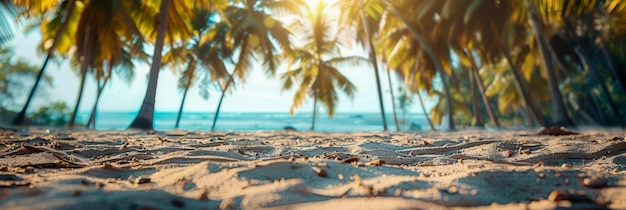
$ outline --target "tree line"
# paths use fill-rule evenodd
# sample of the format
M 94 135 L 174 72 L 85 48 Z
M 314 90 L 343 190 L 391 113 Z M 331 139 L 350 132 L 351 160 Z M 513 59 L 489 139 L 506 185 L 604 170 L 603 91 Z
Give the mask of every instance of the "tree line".
M 438 100 L 431 110 L 422 109 L 433 131 L 439 123 L 445 130 L 454 130 L 458 127 L 490 125 L 496 128 L 506 125 L 553 126 L 597 125 L 625 127 L 626 77 L 626 4 L 619 0 L 515 0 L 505 1 L 483 0 L 462 1 L 452 0 L 343 0 L 329 5 L 323 1 L 311 7 L 303 0 L 113 0 L 107 1 L 85 0 L 54 0 L 48 1 L 0 0 L 3 14 L 0 18 L 0 46 L 8 43 L 16 32 L 10 26 L 13 20 L 35 19 L 42 35 L 42 45 L 46 55 L 26 102 L 12 123 L 19 126 L 27 123 L 26 114 L 41 81 L 45 79 L 45 70 L 50 59 L 58 57 L 69 60 L 81 77 L 78 98 L 67 124 L 73 127 L 88 77 L 97 83 L 96 101 L 87 126 L 94 127 L 99 97 L 115 73 L 129 79 L 133 76 L 136 63 L 147 63 L 151 65 L 146 93 L 139 111 L 130 128 L 153 129 L 154 106 L 159 73 L 163 66 L 175 70 L 180 77 L 178 87 L 183 94 L 177 124 L 177 128 L 188 91 L 194 84 L 200 87 L 205 98 L 212 87 L 220 92 L 220 99 L 213 121 L 214 130 L 225 95 L 233 93 L 234 86 L 244 85 L 253 66 L 260 65 L 267 75 L 276 76 L 285 63 L 288 70 L 278 75 L 284 90 L 296 89 L 291 110 L 292 115 L 306 100 L 313 100 L 313 116 L 311 129 L 315 129 L 315 116 L 321 105 L 328 115 L 334 115 L 340 92 L 352 97 L 357 88 L 340 70 L 345 67 L 358 66 L 370 68 L 375 79 L 383 129 L 388 130 L 386 120 L 380 72 L 386 72 L 390 82 L 392 72 L 404 85 L 398 97 L 403 103 L 415 97 L 423 105 L 425 95 Z M 342 50 L 356 44 L 367 52 L 366 57 L 342 55 Z M 398 126 L 395 98 L 392 103 L 396 130 Z M 337 15 L 330 15 L 333 8 L 339 11 Z M 153 46 L 150 53 L 146 45 Z

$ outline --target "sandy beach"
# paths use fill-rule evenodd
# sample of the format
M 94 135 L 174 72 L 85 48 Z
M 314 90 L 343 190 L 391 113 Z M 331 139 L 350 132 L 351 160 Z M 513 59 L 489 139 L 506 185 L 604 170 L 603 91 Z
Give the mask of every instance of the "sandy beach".
M 626 209 L 626 142 L 621 129 L 581 129 L 579 134 L 560 136 L 538 135 L 536 130 L 499 131 L 469 130 L 456 132 L 402 133 L 326 133 L 285 131 L 275 132 L 112 131 L 62 130 L 31 129 L 18 131 L 3 130 L 0 134 L 0 209 L 326 209 L 330 208 L 347 209 L 553 209 L 564 207 Z

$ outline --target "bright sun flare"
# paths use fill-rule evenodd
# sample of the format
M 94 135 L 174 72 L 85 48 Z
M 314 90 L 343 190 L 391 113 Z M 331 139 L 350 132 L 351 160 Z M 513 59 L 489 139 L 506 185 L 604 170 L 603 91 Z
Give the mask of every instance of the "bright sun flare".
M 338 1 L 336 0 L 305 0 L 305 1 L 309 7 L 309 8 L 314 9 L 315 9 L 320 2 L 324 2 L 326 5 L 333 4 Z

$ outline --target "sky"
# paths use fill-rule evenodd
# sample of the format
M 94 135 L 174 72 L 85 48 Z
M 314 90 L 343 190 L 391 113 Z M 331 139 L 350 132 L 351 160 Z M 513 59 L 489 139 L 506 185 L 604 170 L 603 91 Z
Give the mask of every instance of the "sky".
M 281 84 L 277 76 L 269 77 L 259 68 L 255 68 L 251 73 L 246 84 L 237 86 L 236 90 L 226 97 L 222 106 L 222 111 L 227 112 L 289 112 L 293 97 L 294 91 L 280 91 Z M 130 84 L 114 76 L 103 92 L 99 106 L 99 111 L 111 111 L 134 112 L 138 111 L 144 97 L 147 85 L 147 75 L 150 65 L 143 63 L 138 63 L 134 80 Z M 369 67 L 354 67 L 340 70 L 357 86 L 357 91 L 352 99 L 340 93 L 339 103 L 336 108 L 336 113 L 372 113 L 380 111 L 375 80 L 374 70 Z M 53 77 L 53 89 L 37 94 L 47 94 L 38 98 L 44 98 L 35 102 L 35 107 L 44 105 L 51 102 L 62 101 L 73 107 L 77 98 L 80 78 L 77 73 L 78 69 L 72 69 L 67 62 L 57 59 L 56 62 L 50 62 L 46 70 L 47 74 Z M 178 111 L 182 97 L 182 92 L 177 89 L 177 77 L 170 69 L 162 69 L 159 78 L 155 108 L 157 112 L 173 112 Z M 13 49 L 17 56 L 38 67 L 44 62 L 45 54 L 37 52 L 41 37 L 38 30 L 32 30 L 25 34 L 18 34 L 13 41 Z M 212 112 L 216 109 L 220 94 L 218 90 L 213 90 L 210 94 L 209 99 L 205 100 L 200 96 L 198 87 L 194 86 L 190 91 L 184 108 L 185 112 Z M 95 79 L 88 79 L 80 108 L 81 112 L 89 112 L 95 101 L 96 89 Z M 393 112 L 386 72 L 381 72 L 381 80 L 383 89 L 385 110 L 389 113 Z M 312 113 L 312 101 L 310 98 L 297 112 Z M 402 84 L 393 73 L 392 76 L 393 87 L 397 97 L 398 89 Z M 411 113 L 421 113 L 421 107 L 415 102 L 410 109 Z M 427 100 L 427 107 L 432 106 L 433 100 Z M 278 73 L 286 71 L 283 67 Z M 30 83 L 25 87 L 31 87 Z M 363 56 L 367 55 L 362 51 Z
M 281 91 L 277 76 L 273 78 L 267 77 L 261 69 L 254 69 L 245 85 L 237 87 L 236 91 L 226 97 L 222 109 L 228 112 L 288 112 L 292 102 L 293 91 Z M 100 104 L 100 111 L 126 111 L 130 112 L 138 110 L 144 97 L 147 84 L 146 76 L 149 70 L 149 64 L 138 64 L 135 77 L 130 84 L 115 76 L 104 90 Z M 368 67 L 356 67 L 348 69 L 342 69 L 343 73 L 356 85 L 357 91 L 353 99 L 341 94 L 336 112 L 379 112 L 374 71 Z M 57 60 L 49 63 L 46 73 L 53 77 L 53 86 L 52 90 L 47 91 L 46 102 L 55 101 L 63 101 L 73 106 L 77 97 L 80 79 L 76 69 L 72 69 L 66 60 L 60 62 Z M 163 69 L 160 74 L 157 93 L 156 106 L 156 111 L 178 111 L 182 94 L 177 88 L 177 76 L 168 69 Z M 23 36 L 18 36 L 13 42 L 14 51 L 18 56 L 36 66 L 41 66 L 46 55 L 35 52 L 40 41 L 39 33 L 32 32 Z M 198 87 L 194 86 L 190 91 L 185 106 L 185 111 L 196 112 L 211 112 L 215 110 L 220 96 L 219 91 L 212 91 L 207 101 L 200 96 Z M 89 111 L 95 101 L 96 86 L 94 80 L 88 78 L 80 110 Z M 386 110 L 391 111 L 391 98 L 389 91 L 386 74 L 382 74 L 383 90 L 386 96 Z M 309 100 L 299 111 L 308 112 L 312 111 L 312 100 Z M 395 89 L 402 85 L 392 73 L 392 79 Z M 287 69 L 282 69 L 278 72 L 283 72 Z M 43 105 L 41 100 L 38 105 Z

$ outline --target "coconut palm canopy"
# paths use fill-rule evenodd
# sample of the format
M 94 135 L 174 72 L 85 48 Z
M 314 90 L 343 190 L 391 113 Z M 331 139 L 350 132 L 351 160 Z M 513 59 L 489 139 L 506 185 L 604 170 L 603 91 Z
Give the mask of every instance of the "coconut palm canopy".
M 176 87 L 183 96 L 179 111 L 179 121 L 189 89 L 200 88 L 202 97 L 221 96 L 212 125 L 217 123 L 222 102 L 252 81 L 259 79 L 250 77 L 256 70 L 276 79 L 283 90 L 294 90 L 290 113 L 313 111 L 313 130 L 318 110 L 331 116 L 335 114 L 341 99 L 358 96 L 357 91 L 371 91 L 369 97 L 377 96 L 379 108 L 370 111 L 382 113 L 382 126 L 386 130 L 384 105 L 395 104 L 381 89 L 380 73 L 388 71 L 393 90 L 401 86 L 401 95 L 393 99 L 405 104 L 415 97 L 421 102 L 430 100 L 434 105 L 423 109 L 432 126 L 448 130 L 472 126 L 565 126 L 588 125 L 626 126 L 626 79 L 626 3 L 620 0 L 513 0 L 507 1 L 473 0 L 464 1 L 452 0 L 347 0 L 343 1 L 321 0 L 312 1 L 296 0 L 115 0 L 107 1 L 85 0 L 52 0 L 48 1 L 0 0 L 0 46 L 9 45 L 21 28 L 37 28 L 42 38 L 40 49 L 47 56 L 39 71 L 28 71 L 19 78 L 31 77 L 34 82 L 26 101 L 2 108 L 6 116 L 15 116 L 14 124 L 27 124 L 32 99 L 37 97 L 38 82 L 58 72 L 44 72 L 50 59 L 70 62 L 72 68 L 81 81 L 73 114 L 68 121 L 69 126 L 76 126 L 76 116 L 85 84 L 96 83 L 98 98 L 116 78 L 132 78 L 137 66 L 150 66 L 148 83 L 143 102 L 130 128 L 153 129 L 155 104 L 161 69 L 168 69 L 179 78 Z M 358 69 L 376 79 L 377 92 L 356 86 L 345 69 Z M 0 75 L 15 74 L 6 62 Z M 3 89 L 0 101 L 5 101 L 12 91 Z M 90 123 L 95 122 L 98 106 L 95 102 Z M 312 103 L 313 110 L 300 109 L 306 103 Z M 30 26 L 21 27 L 20 23 L 37 23 Z

